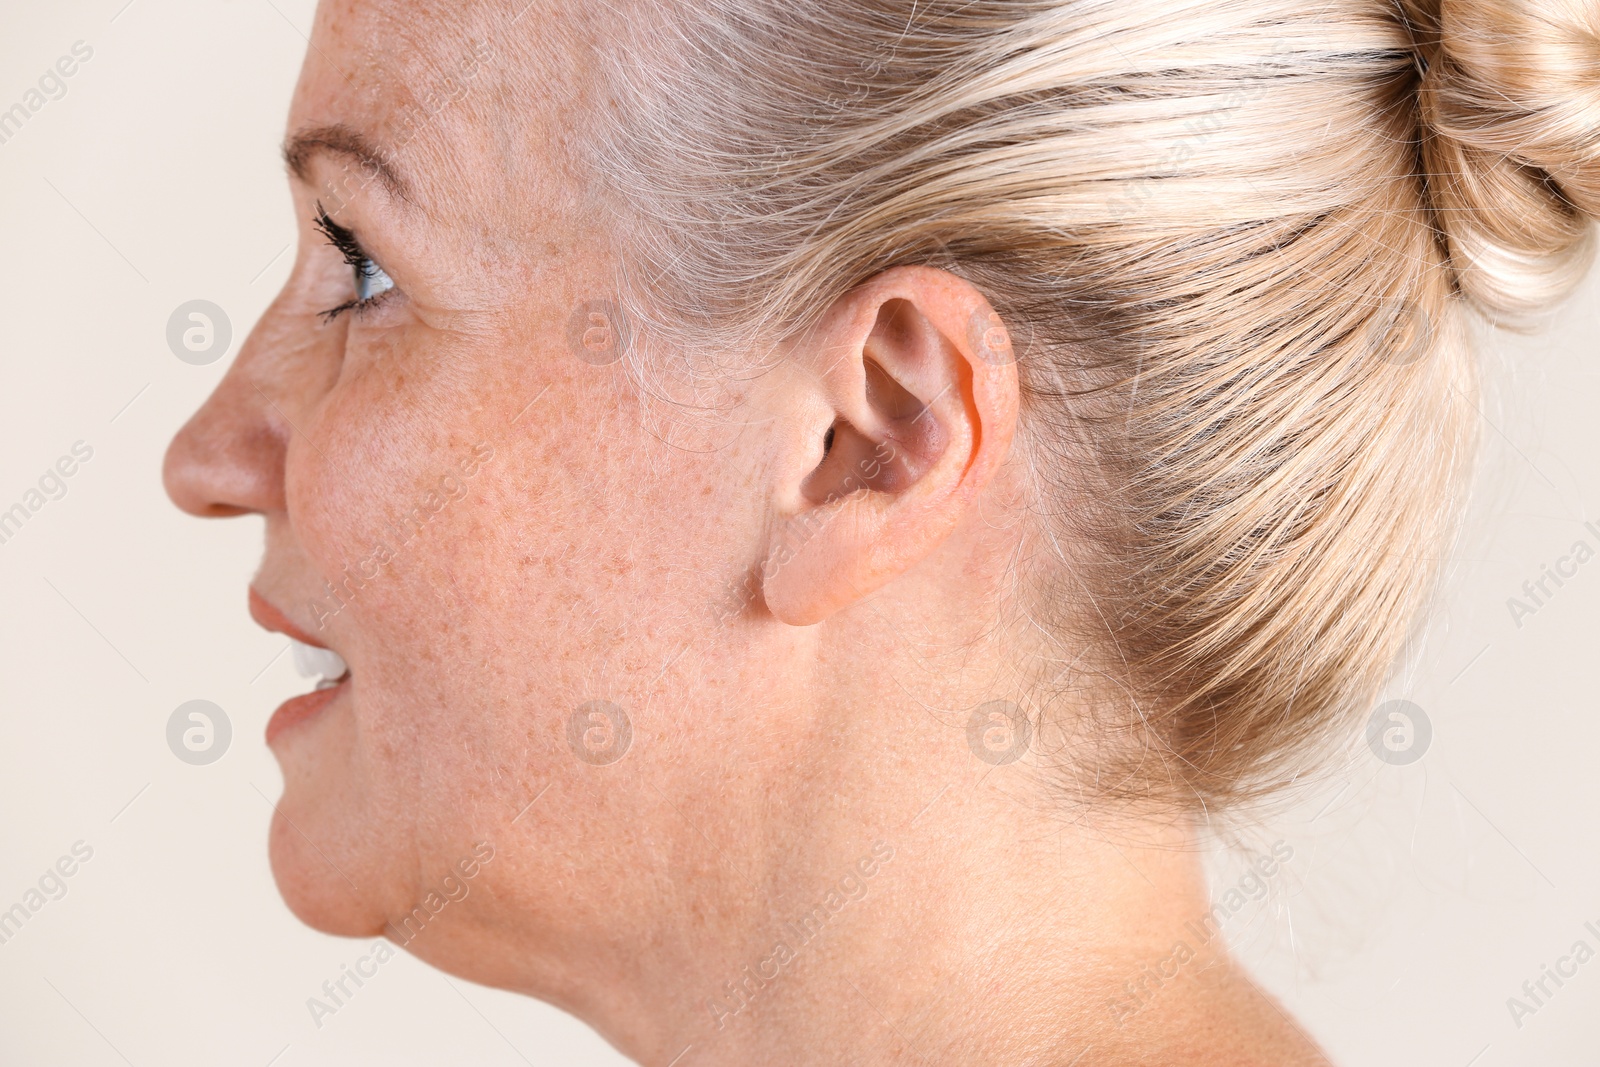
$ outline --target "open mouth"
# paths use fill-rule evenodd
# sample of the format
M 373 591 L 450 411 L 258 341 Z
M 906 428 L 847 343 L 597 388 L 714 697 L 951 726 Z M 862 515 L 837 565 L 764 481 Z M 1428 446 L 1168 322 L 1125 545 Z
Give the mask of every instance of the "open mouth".
M 266 726 L 266 740 L 269 745 L 286 730 L 317 715 L 341 693 L 348 691 L 351 673 L 346 661 L 335 651 L 322 645 L 297 626 L 281 611 L 252 588 L 249 594 L 249 606 L 252 617 L 265 629 L 283 634 L 289 638 L 294 666 L 302 678 L 315 679 L 313 691 L 290 699 L 277 708 Z

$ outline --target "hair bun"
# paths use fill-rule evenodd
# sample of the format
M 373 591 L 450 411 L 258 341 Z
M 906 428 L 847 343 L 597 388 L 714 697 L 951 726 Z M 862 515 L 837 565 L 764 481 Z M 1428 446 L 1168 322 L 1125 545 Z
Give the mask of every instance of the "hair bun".
M 1582 279 L 1591 258 L 1594 219 L 1600 218 L 1600 0 L 1402 0 L 1425 66 L 1419 93 L 1423 129 L 1422 154 L 1433 206 L 1461 290 L 1480 308 L 1498 317 L 1521 318 L 1562 298 Z

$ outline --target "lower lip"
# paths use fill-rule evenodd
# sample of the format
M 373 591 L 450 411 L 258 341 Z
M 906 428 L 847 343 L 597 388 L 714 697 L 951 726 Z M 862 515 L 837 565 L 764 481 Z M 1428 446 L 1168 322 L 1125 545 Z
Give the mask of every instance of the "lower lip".
M 267 723 L 265 738 L 269 747 L 280 734 L 314 717 L 349 687 L 350 681 L 348 676 L 336 686 L 318 690 L 290 699 L 278 707 Z

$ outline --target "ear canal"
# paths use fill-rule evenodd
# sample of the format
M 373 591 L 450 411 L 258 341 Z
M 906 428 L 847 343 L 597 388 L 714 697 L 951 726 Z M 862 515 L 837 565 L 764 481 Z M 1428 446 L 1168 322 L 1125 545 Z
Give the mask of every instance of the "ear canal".
M 861 491 L 897 493 L 909 488 L 925 464 L 894 439 L 872 440 L 847 422 L 839 422 L 829 429 L 824 441 L 824 455 L 802 485 L 803 496 L 814 504 L 828 504 Z

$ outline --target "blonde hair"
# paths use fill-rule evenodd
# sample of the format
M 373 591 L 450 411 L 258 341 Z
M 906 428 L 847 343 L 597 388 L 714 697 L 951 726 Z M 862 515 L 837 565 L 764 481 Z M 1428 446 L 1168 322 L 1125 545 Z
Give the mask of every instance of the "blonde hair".
M 1563 295 L 1585 271 L 1600 198 L 1600 27 L 1596 4 L 1575 0 L 787 0 L 700 0 L 666 9 L 632 4 L 603 67 L 610 97 L 596 134 L 597 170 L 629 207 L 626 298 L 637 336 L 751 351 L 803 328 L 850 287 L 895 264 L 932 264 L 969 278 L 989 299 L 1014 337 L 1025 399 L 1019 448 L 1034 477 L 1039 523 L 1026 606 L 1066 649 L 1092 649 L 1040 683 L 1092 687 L 1108 737 L 1091 771 L 1101 793 L 1215 806 L 1261 794 L 1292 776 L 1312 744 L 1342 730 L 1382 684 L 1448 548 L 1477 416 L 1465 314 L 1519 318 Z

